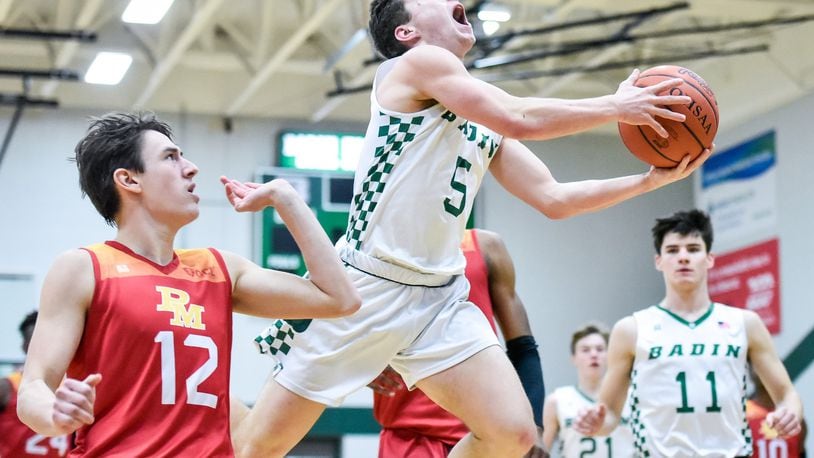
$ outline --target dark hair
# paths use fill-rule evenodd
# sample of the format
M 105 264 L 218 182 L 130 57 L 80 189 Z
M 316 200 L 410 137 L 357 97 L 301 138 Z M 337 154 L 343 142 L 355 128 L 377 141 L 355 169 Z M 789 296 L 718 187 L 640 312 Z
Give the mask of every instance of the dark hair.
M 399 56 L 406 52 L 409 48 L 404 44 L 396 39 L 394 32 L 397 26 L 405 24 L 411 20 L 411 15 L 405 7 L 403 0 L 371 0 L 370 9 L 369 32 L 376 50 L 385 58 L 391 58 Z
M 35 325 L 37 319 L 38 313 L 35 309 L 35 311 L 28 313 L 18 327 L 19 331 L 24 338 L 26 337 L 25 332 L 27 328 Z
M 692 235 L 699 235 L 705 243 L 707 252 L 711 250 L 713 239 L 713 231 L 711 222 L 709 216 L 701 210 L 694 209 L 687 211 L 679 211 L 667 217 L 661 218 L 657 218 L 652 230 L 654 246 L 657 254 L 661 254 L 661 247 L 665 236 L 669 233 L 677 233 L 683 236 Z
M 115 226 L 115 217 L 119 210 L 120 200 L 113 179 L 113 172 L 117 169 L 122 168 L 138 172 L 144 172 L 144 163 L 141 155 L 142 135 L 144 131 L 153 130 L 172 138 L 171 128 L 165 123 L 158 120 L 153 113 L 110 113 L 98 118 L 93 118 L 87 133 L 79 142 L 75 149 L 75 160 L 79 173 L 79 181 L 83 196 L 87 195 L 97 210 L 109 225 Z
M 605 326 L 598 323 L 589 323 L 575 331 L 572 335 L 570 348 L 572 356 L 575 352 L 577 342 L 587 336 L 594 334 L 599 334 L 604 340 L 607 345 L 608 342 L 609 334 Z

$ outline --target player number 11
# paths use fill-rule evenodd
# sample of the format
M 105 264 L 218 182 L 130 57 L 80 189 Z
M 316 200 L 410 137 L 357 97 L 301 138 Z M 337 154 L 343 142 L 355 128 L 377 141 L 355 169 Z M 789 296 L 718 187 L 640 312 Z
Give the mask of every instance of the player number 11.
M 676 381 L 680 384 L 682 405 L 676 409 L 677 413 L 691 413 L 695 411 L 694 407 L 688 405 L 687 383 L 686 378 L 686 372 L 680 371 L 676 377 Z M 714 371 L 709 371 L 706 376 L 706 380 L 710 383 L 711 399 L 711 404 L 706 408 L 706 412 L 720 412 L 721 408 L 717 403 L 717 393 L 715 375 Z

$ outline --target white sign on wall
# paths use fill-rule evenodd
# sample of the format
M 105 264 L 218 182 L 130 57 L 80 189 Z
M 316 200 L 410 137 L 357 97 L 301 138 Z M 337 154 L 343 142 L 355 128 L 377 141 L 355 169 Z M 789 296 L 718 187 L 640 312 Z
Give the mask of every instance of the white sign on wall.
M 715 154 L 702 165 L 700 179 L 700 189 L 696 194 L 696 205 L 709 214 L 714 227 L 716 240 L 727 246 L 736 245 L 741 246 L 745 239 L 775 234 L 776 230 L 776 161 L 775 132 L 771 131 L 727 150 Z

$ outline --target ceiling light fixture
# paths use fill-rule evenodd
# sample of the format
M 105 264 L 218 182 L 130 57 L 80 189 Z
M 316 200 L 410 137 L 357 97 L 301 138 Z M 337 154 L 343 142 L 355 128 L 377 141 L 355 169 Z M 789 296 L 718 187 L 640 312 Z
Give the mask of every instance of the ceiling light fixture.
M 482 27 L 483 31 L 486 36 L 491 36 L 498 31 L 500 27 L 500 23 L 495 21 L 482 21 Z
M 510 9 L 504 6 L 491 3 L 487 3 L 480 8 L 476 16 L 482 21 L 506 22 L 510 20 L 512 15 Z
M 131 0 L 121 17 L 122 21 L 130 23 L 149 24 L 155 24 L 160 22 L 172 4 L 174 0 Z
M 93 84 L 115 85 L 120 82 L 127 71 L 132 62 L 132 56 L 126 53 L 110 52 L 99 52 L 91 64 L 84 78 L 85 82 Z

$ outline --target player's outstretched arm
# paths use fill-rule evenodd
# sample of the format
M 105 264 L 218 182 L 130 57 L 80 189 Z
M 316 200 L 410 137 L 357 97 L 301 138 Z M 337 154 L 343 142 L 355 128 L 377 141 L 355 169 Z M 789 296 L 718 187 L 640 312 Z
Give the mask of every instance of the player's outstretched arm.
M 635 355 L 635 346 L 637 333 L 635 320 L 631 315 L 615 323 L 610 336 L 608 346 L 608 368 L 601 385 L 597 404 L 583 410 L 579 413 L 575 422 L 575 427 L 581 434 L 606 436 L 612 433 L 619 423 L 630 383 L 630 375 Z
M 755 372 L 760 379 L 775 404 L 775 410 L 769 413 L 766 418 L 767 425 L 774 429 L 779 436 L 792 436 L 801 432 L 802 404 L 799 396 L 793 385 L 787 372 L 776 352 L 770 334 L 758 315 L 751 311 L 743 311 L 748 340 L 749 350 L 748 355 Z
M 546 165 L 523 144 L 515 140 L 505 139 L 490 165 L 490 170 L 501 185 L 508 191 L 552 219 L 562 219 L 590 212 L 598 211 L 687 177 L 701 165 L 712 152 L 708 150 L 691 162 L 687 155 L 677 167 L 667 169 L 651 168 L 647 173 L 609 179 L 589 180 L 561 183 L 555 179 Z
M 37 321 L 28 352 L 19 391 L 17 413 L 21 420 L 37 433 L 47 436 L 56 436 L 71 433 L 84 425 L 94 423 L 95 386 L 101 381 L 101 374 L 88 374 L 84 380 L 64 378 L 68 365 L 73 357 L 84 330 L 85 316 L 93 295 L 95 284 L 91 260 L 88 254 L 81 250 L 73 250 L 58 257 L 51 268 L 44 281 Z
M 344 316 L 352 313 L 358 309 L 361 299 L 346 274 L 343 266 L 333 246 L 312 212 L 288 182 L 278 179 L 264 184 L 244 183 L 221 176 L 227 197 L 237 211 L 259 211 L 267 207 L 274 207 L 293 237 L 303 256 L 309 275 L 307 279 L 286 273 L 263 268 L 235 254 L 224 252 L 223 255 L 233 281 L 233 305 L 236 311 L 252 315 L 280 318 L 320 318 Z
M 636 69 L 621 83 L 615 93 L 599 97 L 573 100 L 549 98 L 515 97 L 492 85 L 471 76 L 459 58 L 449 51 L 439 47 L 429 45 L 416 47 L 405 53 L 389 76 L 396 90 L 414 91 L 416 100 L 436 100 L 459 116 L 486 126 L 510 138 L 536 140 L 543 140 L 565 136 L 589 130 L 606 123 L 619 121 L 631 124 L 650 126 L 664 138 L 668 134 L 659 122 L 659 118 L 684 122 L 684 115 L 668 109 L 673 105 L 686 105 L 692 101 L 688 96 L 656 95 L 682 83 L 682 79 L 670 79 L 649 87 L 641 88 L 634 85 L 639 73 Z

